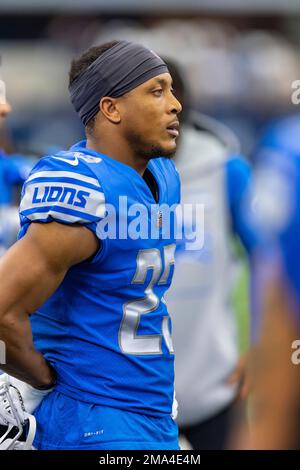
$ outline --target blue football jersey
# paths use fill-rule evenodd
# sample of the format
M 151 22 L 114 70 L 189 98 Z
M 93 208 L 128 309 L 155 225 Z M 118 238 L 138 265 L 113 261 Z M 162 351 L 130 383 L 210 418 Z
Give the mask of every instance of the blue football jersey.
M 155 416 L 169 414 L 172 408 L 173 394 L 173 369 L 174 355 L 171 337 L 171 323 L 163 296 L 170 285 L 174 267 L 175 237 L 175 216 L 165 225 L 163 206 L 175 206 L 179 201 L 179 176 L 172 161 L 165 158 L 152 159 L 147 166 L 157 183 L 159 198 L 159 208 L 149 187 L 141 175 L 132 168 L 107 156 L 85 148 L 85 142 L 80 142 L 67 151 L 41 159 L 33 169 L 23 188 L 20 210 L 21 228 L 19 237 L 24 236 L 30 223 L 35 221 L 47 223 L 53 221 L 69 224 L 81 224 L 93 232 L 100 241 L 100 249 L 92 259 L 71 268 L 60 286 L 48 300 L 31 317 L 31 321 L 35 346 L 55 368 L 58 374 L 57 390 L 69 396 L 82 401 L 134 411 Z
M 295 303 L 295 311 L 300 322 L 300 247 L 299 243 L 300 237 L 300 144 L 299 140 L 300 124 L 300 117 L 296 116 L 281 121 L 272 126 L 265 135 L 257 159 L 259 163 L 251 199 L 250 216 L 260 238 L 259 253 L 265 256 L 266 263 L 270 266 L 279 265 L 282 276 L 289 291 L 291 301 Z M 260 279 L 266 279 L 270 272 L 268 268 Z

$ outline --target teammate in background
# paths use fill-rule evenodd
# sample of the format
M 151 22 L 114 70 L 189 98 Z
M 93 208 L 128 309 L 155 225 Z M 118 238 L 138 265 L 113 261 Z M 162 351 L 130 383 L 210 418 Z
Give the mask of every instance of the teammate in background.
M 166 297 L 173 322 L 173 334 L 175 353 L 175 387 L 178 404 L 178 421 L 181 433 L 186 437 L 194 449 L 225 449 L 234 409 L 234 402 L 239 395 L 245 397 L 247 392 L 243 377 L 245 358 L 239 359 L 236 319 L 232 302 L 232 293 L 240 271 L 233 249 L 233 239 L 238 236 L 249 254 L 253 245 L 252 235 L 242 220 L 241 213 L 241 203 L 243 195 L 249 186 L 251 177 L 250 165 L 239 155 L 236 139 L 226 127 L 208 117 L 198 114 L 191 113 L 188 92 L 177 65 L 167 60 L 168 67 L 172 76 L 176 96 L 183 104 L 183 108 L 181 133 L 176 154 L 176 163 L 181 179 L 181 203 L 204 204 L 204 244 L 198 246 L 196 250 L 187 250 L 184 242 L 178 245 L 176 253 L 176 268 L 171 288 Z M 192 225 L 185 228 L 187 234 L 193 231 Z
M 255 355 L 252 362 L 253 378 L 253 408 L 251 441 L 244 446 L 256 449 L 284 449 L 299 448 L 299 433 L 300 392 L 299 367 L 300 309 L 300 253 L 299 249 L 300 229 L 300 148 L 299 140 L 300 120 L 298 115 L 281 120 L 272 125 L 265 134 L 257 156 L 258 167 L 254 185 L 249 202 L 250 219 L 262 240 L 256 254 L 256 273 L 259 290 L 258 295 L 261 317 L 257 323 Z
M 42 158 L 34 168 L 24 186 L 20 208 L 21 224 L 20 239 L 6 254 L 0 262 L 0 337 L 7 345 L 7 363 L 3 369 L 17 379 L 4 377 L 28 396 L 24 399 L 26 411 L 32 411 L 40 400 L 40 406 L 36 409 L 37 433 L 34 445 L 39 449 L 178 449 L 177 425 L 171 416 L 173 400 L 173 366 L 174 358 L 169 317 L 163 296 L 170 284 L 173 272 L 175 244 L 174 222 L 168 236 L 164 236 L 164 219 L 156 208 L 155 214 L 156 236 L 137 236 L 141 224 L 148 229 L 152 223 L 150 215 L 157 203 L 171 206 L 179 203 L 179 177 L 171 158 L 175 152 L 179 126 L 177 116 L 182 107 L 172 92 L 172 79 L 164 62 L 153 52 L 139 45 L 122 41 L 115 41 L 90 49 L 71 64 L 70 87 L 71 100 L 85 127 L 87 139 L 73 146 L 70 150 Z M 136 205 L 145 209 L 138 224 Z M 126 206 L 119 201 L 120 196 L 126 197 Z
M 0 128 L 2 132 L 6 118 L 11 111 L 11 107 L 9 103 L 7 102 L 6 97 L 6 86 L 4 81 L 0 79 Z
M 6 91 L 4 81 L 0 79 L 0 131 L 1 135 L 0 142 L 0 256 L 5 252 L 10 245 L 16 241 L 19 225 L 18 208 L 13 204 L 14 196 L 14 192 L 15 188 L 23 184 L 30 171 L 31 167 L 30 162 L 23 157 L 15 155 L 7 155 L 2 147 L 2 143 L 5 143 L 4 135 L 5 123 L 7 116 L 11 111 L 11 107 L 6 98 Z

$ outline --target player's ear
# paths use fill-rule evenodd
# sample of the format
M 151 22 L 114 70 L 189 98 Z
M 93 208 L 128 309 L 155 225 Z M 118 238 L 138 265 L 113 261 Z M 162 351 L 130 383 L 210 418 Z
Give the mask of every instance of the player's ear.
M 99 106 L 100 110 L 107 119 L 111 122 L 117 124 L 121 121 L 121 117 L 117 104 L 117 100 L 116 98 L 108 97 L 102 97 L 100 101 Z

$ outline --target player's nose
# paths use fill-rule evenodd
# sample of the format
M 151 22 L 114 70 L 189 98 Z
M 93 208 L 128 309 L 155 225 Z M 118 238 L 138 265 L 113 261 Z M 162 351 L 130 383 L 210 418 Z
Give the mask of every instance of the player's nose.
M 172 95 L 170 103 L 171 111 L 171 112 L 175 114 L 179 114 L 182 110 L 182 106 L 178 99 L 173 95 Z

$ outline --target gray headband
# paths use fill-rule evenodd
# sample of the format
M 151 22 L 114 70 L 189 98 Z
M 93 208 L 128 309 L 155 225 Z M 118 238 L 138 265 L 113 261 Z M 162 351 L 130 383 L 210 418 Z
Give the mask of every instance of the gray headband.
M 82 73 L 76 78 L 69 88 L 72 103 L 84 125 L 99 112 L 99 100 L 105 96 L 118 97 L 135 88 L 150 79 L 160 74 L 168 72 L 167 66 L 160 57 L 153 52 L 143 46 L 125 41 L 120 41 L 115 45 L 100 56 Z

